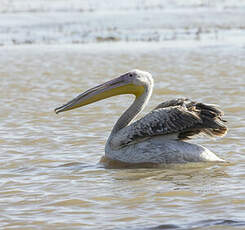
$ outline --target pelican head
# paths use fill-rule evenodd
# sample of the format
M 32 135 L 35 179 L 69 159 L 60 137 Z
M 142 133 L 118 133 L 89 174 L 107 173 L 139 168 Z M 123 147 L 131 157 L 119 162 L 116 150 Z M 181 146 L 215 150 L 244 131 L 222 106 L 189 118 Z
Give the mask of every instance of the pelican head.
M 153 85 L 153 79 L 151 74 L 147 72 L 135 69 L 124 74 L 116 78 L 97 86 L 90 89 L 79 95 L 67 103 L 55 109 L 55 111 L 58 115 L 58 113 L 74 109 L 83 106 L 87 105 L 106 98 L 118 95 L 125 94 L 134 94 L 137 98 L 141 96 L 146 90 L 152 89 Z

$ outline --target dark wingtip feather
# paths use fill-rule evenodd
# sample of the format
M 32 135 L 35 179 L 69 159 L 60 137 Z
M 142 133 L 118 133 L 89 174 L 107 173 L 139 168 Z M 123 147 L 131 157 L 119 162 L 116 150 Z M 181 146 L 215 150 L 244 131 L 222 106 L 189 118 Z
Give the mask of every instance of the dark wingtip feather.
M 200 110 L 200 116 L 202 119 L 205 126 L 207 126 L 207 128 L 203 129 L 202 132 L 209 136 L 214 137 L 216 136 L 221 137 L 227 134 L 228 129 L 224 123 L 224 122 L 228 122 L 221 117 L 224 115 L 224 112 L 216 106 L 214 105 L 205 104 L 201 103 L 199 103 L 195 106 Z
M 195 113 L 202 121 L 202 123 L 198 129 L 194 132 L 195 131 L 188 131 L 179 135 L 180 139 L 190 139 L 192 136 L 200 134 L 204 134 L 210 137 L 220 137 L 225 136 L 228 130 L 228 129 L 224 123 L 224 122 L 228 122 L 221 117 L 224 115 L 224 112 L 215 105 L 211 104 L 198 103 L 191 101 L 190 100 L 188 104 L 186 104 L 186 108 L 190 111 Z

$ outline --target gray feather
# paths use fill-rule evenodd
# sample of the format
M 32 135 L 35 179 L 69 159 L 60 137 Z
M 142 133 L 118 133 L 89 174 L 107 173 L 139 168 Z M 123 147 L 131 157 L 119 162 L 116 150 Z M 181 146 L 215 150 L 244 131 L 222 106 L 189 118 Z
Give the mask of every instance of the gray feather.
M 205 104 L 201 103 L 197 103 L 188 99 L 184 98 L 175 99 L 167 101 L 160 104 L 152 111 L 144 117 L 119 131 L 112 141 L 113 145 L 118 147 L 141 141 L 155 136 L 159 136 L 170 135 L 175 134 L 177 138 L 181 140 L 190 138 L 195 135 L 202 133 L 211 136 L 221 136 L 225 135 L 227 131 L 227 127 L 223 123 L 224 120 L 222 118 L 223 112 L 214 105 Z

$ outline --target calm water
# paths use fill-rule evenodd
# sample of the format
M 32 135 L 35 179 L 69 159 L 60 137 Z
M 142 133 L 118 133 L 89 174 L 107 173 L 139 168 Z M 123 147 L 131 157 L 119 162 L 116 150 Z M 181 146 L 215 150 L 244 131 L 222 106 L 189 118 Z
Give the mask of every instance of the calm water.
M 0 86 L 1 98 L 0 129 L 0 180 L 1 184 L 0 197 L 0 228 L 5 229 L 175 229 L 245 229 L 245 148 L 244 144 L 245 134 L 245 45 L 230 45 L 204 44 L 196 42 L 180 44 L 170 43 L 113 43 L 65 46 L 20 46 L 0 48 Z M 229 132 L 225 138 L 216 140 L 200 139 L 192 141 L 202 144 L 230 163 L 213 165 L 205 164 L 191 164 L 151 169 L 106 169 L 97 164 L 104 152 L 105 142 L 115 121 L 132 101 L 133 97 L 127 96 L 114 97 L 92 105 L 58 115 L 54 114 L 53 109 L 85 90 L 134 68 L 146 70 L 153 74 L 155 81 L 154 94 L 145 112 L 149 111 L 159 103 L 170 98 L 185 96 L 208 103 L 219 104 L 225 112 L 225 119 L 229 121 Z
M 33 44 L 74 44 L 92 42 L 115 41 L 155 41 L 186 40 L 245 40 L 245 0 L 217 0 L 213 1 L 207 0 L 201 0 L 197 1 L 189 0 L 125 0 L 121 1 L 115 0 L 71 0 L 67 1 L 63 0 L 1 0 L 0 7 L 0 45 Z

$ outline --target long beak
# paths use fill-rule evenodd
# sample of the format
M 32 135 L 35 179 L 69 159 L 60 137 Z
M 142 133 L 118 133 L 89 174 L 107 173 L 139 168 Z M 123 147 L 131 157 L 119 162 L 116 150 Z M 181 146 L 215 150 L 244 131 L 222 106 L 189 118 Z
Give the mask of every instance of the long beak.
M 138 97 L 138 94 L 142 94 L 143 90 L 141 86 L 137 86 L 130 83 L 126 80 L 124 75 L 123 75 L 119 77 L 102 84 L 90 89 L 74 98 L 74 99 L 63 105 L 55 109 L 56 114 L 83 106 L 87 105 L 100 100 L 117 95 L 124 94 L 134 94 Z

